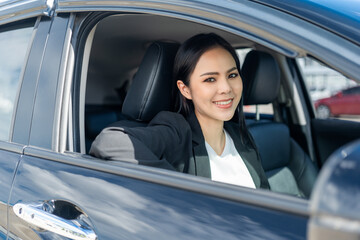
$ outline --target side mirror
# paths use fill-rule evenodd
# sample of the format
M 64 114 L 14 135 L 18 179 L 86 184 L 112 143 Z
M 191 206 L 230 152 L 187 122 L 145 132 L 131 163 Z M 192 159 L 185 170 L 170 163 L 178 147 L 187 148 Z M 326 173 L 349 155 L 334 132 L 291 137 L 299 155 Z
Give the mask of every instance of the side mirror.
M 312 240 L 319 239 L 335 240 L 336 239 L 360 239 L 360 162 L 360 139 L 339 149 L 329 157 L 320 174 L 313 190 L 310 202 L 310 219 L 308 227 L 308 239 Z

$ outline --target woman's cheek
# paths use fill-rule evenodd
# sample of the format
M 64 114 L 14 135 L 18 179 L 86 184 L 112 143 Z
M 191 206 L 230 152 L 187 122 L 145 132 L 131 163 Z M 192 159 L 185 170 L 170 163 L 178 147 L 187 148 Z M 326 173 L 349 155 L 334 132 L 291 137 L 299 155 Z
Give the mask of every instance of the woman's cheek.
M 238 83 L 234 86 L 233 87 L 233 88 L 236 92 L 238 94 L 241 96 L 243 88 L 242 82 L 239 83 Z

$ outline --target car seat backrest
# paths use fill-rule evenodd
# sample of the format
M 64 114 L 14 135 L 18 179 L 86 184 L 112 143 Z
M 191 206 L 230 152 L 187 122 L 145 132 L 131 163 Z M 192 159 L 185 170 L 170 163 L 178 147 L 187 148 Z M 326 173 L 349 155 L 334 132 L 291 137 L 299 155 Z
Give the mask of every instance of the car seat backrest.
M 280 72 L 279 67 L 277 63 L 273 57 L 269 54 L 264 52 L 258 51 L 252 51 L 247 54 L 242 67 L 242 72 L 244 84 L 244 105 L 266 104 L 270 103 L 275 100 L 278 94 L 280 87 Z
M 131 119 L 141 122 L 149 122 L 159 111 L 171 111 L 173 106 L 172 99 L 172 93 L 173 81 L 172 77 L 173 65 L 174 60 L 179 44 L 163 42 L 154 42 L 149 47 L 132 82 L 124 101 L 122 109 L 122 113 Z
M 269 181 L 270 187 L 272 191 L 280 192 L 300 196 L 309 197 L 317 175 L 317 169 L 306 153 L 301 148 L 290 136 L 288 125 L 282 123 L 265 120 L 247 120 L 246 122 L 258 149 L 264 169 Z M 248 105 L 272 103 L 278 95 L 280 86 L 280 72 L 279 67 L 275 59 L 268 53 L 257 51 L 250 51 L 246 57 L 242 69 L 244 85 L 244 103 Z

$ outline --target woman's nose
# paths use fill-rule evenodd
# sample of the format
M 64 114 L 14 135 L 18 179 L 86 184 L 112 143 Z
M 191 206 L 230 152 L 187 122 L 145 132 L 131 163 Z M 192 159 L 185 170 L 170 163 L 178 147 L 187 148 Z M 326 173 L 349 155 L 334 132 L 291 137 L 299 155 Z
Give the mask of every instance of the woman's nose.
M 227 79 L 224 79 L 218 82 L 219 83 L 218 90 L 219 93 L 222 94 L 231 92 L 231 86 L 228 81 Z

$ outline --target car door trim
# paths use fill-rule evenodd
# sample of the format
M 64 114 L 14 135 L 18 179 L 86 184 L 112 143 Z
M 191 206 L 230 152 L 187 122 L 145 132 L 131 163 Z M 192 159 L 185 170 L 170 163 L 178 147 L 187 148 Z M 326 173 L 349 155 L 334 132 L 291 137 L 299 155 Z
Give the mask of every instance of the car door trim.
M 16 153 L 21 154 L 23 153 L 24 145 L 3 141 L 0 140 L 0 150 L 3 150 Z

